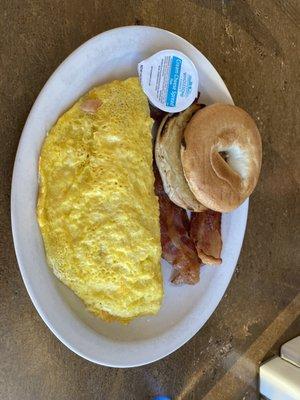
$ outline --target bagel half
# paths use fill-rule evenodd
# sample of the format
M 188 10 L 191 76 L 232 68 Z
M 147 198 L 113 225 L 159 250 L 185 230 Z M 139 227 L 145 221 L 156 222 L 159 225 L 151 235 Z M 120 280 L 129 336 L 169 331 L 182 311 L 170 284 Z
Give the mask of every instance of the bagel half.
M 228 212 L 238 207 L 253 191 L 257 183 L 261 167 L 262 151 L 261 138 L 257 126 L 248 113 L 236 106 L 223 104 L 214 104 L 200 110 L 195 113 L 186 127 L 181 145 L 181 159 L 184 175 L 190 189 L 199 203 L 210 209 L 221 212 Z
M 182 166 L 180 154 L 182 137 L 185 128 L 195 112 L 199 111 L 201 106 L 195 103 L 179 114 L 168 114 L 162 121 L 158 130 L 155 147 L 155 155 L 156 161 L 163 183 L 164 189 L 171 201 L 182 208 L 197 212 L 203 211 L 207 208 L 200 203 L 199 203 L 190 189 L 188 184 L 185 178 Z

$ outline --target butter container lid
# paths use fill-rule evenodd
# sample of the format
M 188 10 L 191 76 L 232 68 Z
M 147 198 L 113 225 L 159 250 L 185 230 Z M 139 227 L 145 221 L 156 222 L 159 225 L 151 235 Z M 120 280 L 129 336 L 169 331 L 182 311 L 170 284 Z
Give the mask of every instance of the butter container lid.
M 159 52 L 144 60 L 138 64 L 138 73 L 143 90 L 152 104 L 156 107 L 166 112 L 173 113 L 179 112 L 190 106 L 198 95 L 198 86 L 199 82 L 198 73 L 194 64 L 186 55 L 176 50 L 167 49 Z

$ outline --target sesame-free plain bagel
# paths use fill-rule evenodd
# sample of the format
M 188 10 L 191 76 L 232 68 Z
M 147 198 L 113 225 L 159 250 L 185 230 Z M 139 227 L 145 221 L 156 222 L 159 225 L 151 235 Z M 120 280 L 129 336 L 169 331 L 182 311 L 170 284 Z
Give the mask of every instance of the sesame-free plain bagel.
M 198 201 L 206 207 L 215 211 L 224 212 L 230 211 L 238 207 L 253 191 L 257 183 L 261 167 L 262 151 L 261 138 L 257 126 L 248 113 L 236 106 L 217 103 L 201 109 L 195 113 L 185 128 L 181 146 L 181 160 L 184 174 L 190 189 Z
M 198 111 L 201 107 L 199 104 L 194 103 L 185 110 L 177 114 L 167 114 L 162 121 L 158 130 L 155 147 L 155 155 L 156 161 L 163 183 L 165 192 L 166 192 L 172 202 L 185 209 L 197 212 L 203 211 L 206 209 L 202 204 L 198 202 L 194 195 L 191 191 L 185 178 L 182 166 L 180 154 L 181 148 L 181 142 L 184 130 L 194 113 Z

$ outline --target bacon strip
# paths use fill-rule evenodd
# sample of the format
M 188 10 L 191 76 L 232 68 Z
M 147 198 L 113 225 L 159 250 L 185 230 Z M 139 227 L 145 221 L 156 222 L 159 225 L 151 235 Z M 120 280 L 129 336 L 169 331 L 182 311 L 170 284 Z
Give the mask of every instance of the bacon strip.
M 221 264 L 222 260 L 220 256 L 222 248 L 221 227 L 221 213 L 210 210 L 199 213 L 192 213 L 191 222 L 190 235 L 196 247 L 199 258 L 201 258 L 204 264 L 212 265 Z
M 172 265 L 176 271 L 171 280 L 175 284 L 187 283 L 188 284 L 196 284 L 199 280 L 199 272 L 201 260 L 199 260 L 195 246 L 189 235 L 190 222 L 185 210 L 177 206 L 169 200 L 168 196 L 164 191 L 162 182 L 157 168 L 155 168 L 155 192 L 159 199 L 160 213 L 161 241 L 163 254 L 162 257 Z

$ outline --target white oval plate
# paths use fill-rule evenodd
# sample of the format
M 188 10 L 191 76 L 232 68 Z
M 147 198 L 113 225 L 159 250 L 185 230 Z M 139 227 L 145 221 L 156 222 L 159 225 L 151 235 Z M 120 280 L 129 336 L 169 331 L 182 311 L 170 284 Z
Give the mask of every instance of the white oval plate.
M 58 281 L 47 266 L 43 244 L 36 218 L 36 204 L 38 185 L 38 160 L 41 146 L 47 132 L 61 114 L 83 94 L 93 86 L 116 79 L 121 79 L 137 74 L 137 63 L 158 51 L 168 48 L 180 50 L 192 59 L 199 73 L 200 80 L 201 102 L 208 104 L 215 102 L 234 103 L 223 81 L 209 61 L 194 47 L 184 39 L 170 32 L 156 28 L 139 26 L 132 26 L 115 29 L 101 34 L 88 41 L 69 56 L 52 75 L 40 93 L 29 115 L 22 134 L 15 161 L 12 184 L 11 203 L 12 228 L 15 248 L 20 269 L 27 290 L 39 314 L 50 329 L 66 346 L 79 355 L 95 363 L 116 367 L 132 367 L 149 363 L 166 356 L 177 349 L 190 339 L 205 323 L 214 311 L 223 296 L 233 274 L 241 248 L 247 220 L 248 200 L 234 212 L 223 215 L 222 221 L 223 249 L 222 253 L 223 263 L 220 267 L 203 266 L 200 283 L 194 286 L 174 287 L 169 282 L 171 267 L 163 261 L 164 288 L 165 294 L 162 307 L 157 316 L 137 319 L 127 326 L 122 326 L 116 323 L 106 323 L 87 312 L 81 302 L 71 291 Z

